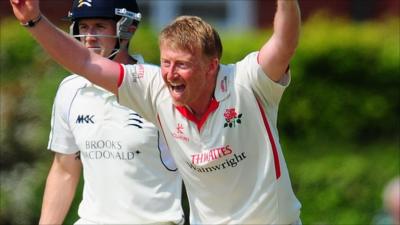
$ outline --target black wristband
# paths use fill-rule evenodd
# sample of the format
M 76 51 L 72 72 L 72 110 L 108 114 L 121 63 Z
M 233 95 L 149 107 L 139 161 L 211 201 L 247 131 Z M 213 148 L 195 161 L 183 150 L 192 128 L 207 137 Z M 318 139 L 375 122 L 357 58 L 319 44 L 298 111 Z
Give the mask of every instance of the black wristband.
M 41 20 L 42 16 L 40 13 L 39 16 L 36 18 L 32 20 L 29 20 L 29 21 L 25 23 L 21 23 L 22 26 L 30 28 L 33 27 Z

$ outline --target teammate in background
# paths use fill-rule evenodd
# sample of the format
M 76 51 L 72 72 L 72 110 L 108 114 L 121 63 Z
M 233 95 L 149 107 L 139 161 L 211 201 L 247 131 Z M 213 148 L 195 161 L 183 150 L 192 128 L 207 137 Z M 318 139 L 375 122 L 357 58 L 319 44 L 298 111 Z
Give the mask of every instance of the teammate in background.
M 383 208 L 374 216 L 372 220 L 372 224 L 377 225 L 400 225 L 400 177 L 398 176 L 391 179 L 385 186 L 382 193 L 382 198 Z
M 180 200 L 182 183 L 168 149 L 155 126 L 142 118 L 139 114 L 118 104 L 115 95 L 77 75 L 71 75 L 64 79 L 60 85 L 53 105 L 52 126 L 48 148 L 55 153 L 54 160 L 47 179 L 39 224 L 62 224 L 73 200 L 83 167 L 83 197 L 78 212 L 80 219 L 74 224 L 183 224 L 183 213 Z M 74 0 L 72 8 L 68 16 L 71 21 L 70 33 L 85 47 L 99 56 L 111 59 L 119 63 L 132 64 L 143 61 L 140 55 L 129 55 L 128 50 L 129 41 L 137 28 L 141 18 L 138 6 L 135 0 L 99 0 L 88 2 Z M 68 44 L 60 41 L 59 46 Z
M 288 66 L 298 43 L 300 28 L 300 12 L 297 0 L 277 0 L 277 10 L 275 16 L 273 34 L 258 52 L 252 52 L 239 62 L 229 65 L 220 64 L 222 48 L 218 33 L 208 24 L 197 17 L 180 17 L 162 31 L 159 38 L 161 62 L 161 70 L 157 67 L 149 65 L 123 65 L 97 56 L 81 46 L 67 35 L 55 29 L 47 19 L 41 15 L 37 1 L 27 1 L 11 0 L 15 16 L 20 22 L 30 25 L 29 31 L 48 53 L 60 64 L 118 95 L 119 102 L 133 109 L 150 121 L 156 123 L 163 132 L 179 170 L 185 183 L 191 209 L 190 224 L 300 224 L 300 204 L 292 190 L 288 172 L 279 142 L 279 137 L 276 124 L 278 108 L 281 97 L 290 80 Z M 58 46 L 58 42 L 67 43 L 69 47 Z
M 395 177 L 386 185 L 383 194 L 383 201 L 385 209 L 392 219 L 394 225 L 400 225 L 400 177 Z

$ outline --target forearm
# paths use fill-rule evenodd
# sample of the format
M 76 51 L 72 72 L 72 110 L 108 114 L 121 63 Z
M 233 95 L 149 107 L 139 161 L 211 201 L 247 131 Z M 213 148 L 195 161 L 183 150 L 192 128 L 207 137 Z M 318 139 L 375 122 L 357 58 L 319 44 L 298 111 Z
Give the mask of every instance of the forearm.
M 297 0 L 277 0 L 277 10 L 275 14 L 273 32 L 271 37 L 260 50 L 259 58 L 259 62 L 266 74 L 274 81 L 278 81 L 282 78 L 297 47 L 300 33 L 300 25 L 301 23 L 299 6 Z
M 88 50 L 82 44 L 65 32 L 59 29 L 49 22 L 48 19 L 43 16 L 42 20 L 36 24 L 34 28 L 27 28 L 31 34 L 48 54 L 58 63 L 73 73 L 83 76 L 92 82 L 114 93 L 117 93 L 117 85 L 119 70 L 119 65 L 116 63 Z
M 85 47 L 75 39 L 56 27 L 46 18 L 42 14 L 42 20 L 37 20 L 41 14 L 38 0 L 10 0 L 11 5 L 15 16 L 22 24 L 27 24 L 28 21 L 36 21 L 36 23 L 31 22 L 27 29 L 31 34 L 50 56 L 61 65 L 72 72 L 85 77 L 92 82 L 114 93 L 117 93 L 117 83 L 120 72 L 120 68 L 119 64 L 105 58 L 91 51 Z
M 280 44 L 282 49 L 292 55 L 297 47 L 300 33 L 300 24 L 301 22 L 299 5 L 297 0 L 277 0 L 277 9 L 274 20 L 274 31 L 273 35 L 277 40 L 278 44 Z
M 88 63 L 88 59 L 90 59 L 90 52 L 76 40 L 75 40 L 67 34 L 56 27 L 40 12 L 39 4 L 39 0 L 10 0 L 11 5 L 15 16 L 21 23 L 27 27 L 27 29 L 31 34 L 46 51 L 46 52 L 50 54 L 54 60 L 74 73 L 86 75 L 84 74 L 88 71 L 83 70 Z
M 74 196 L 75 190 L 71 185 L 67 184 L 62 184 L 61 183 L 57 184 L 47 185 L 44 195 L 43 200 L 41 214 L 39 224 L 63 224 L 64 219 L 68 212 Z
M 54 162 L 50 171 L 47 179 L 43 198 L 41 214 L 39 224 L 62 224 L 69 210 L 71 204 L 75 195 L 77 184 L 78 186 L 80 175 L 80 166 L 71 160 L 68 170 L 57 162 Z
M 91 56 L 89 51 L 80 43 L 75 39 L 71 38 L 67 33 L 61 30 L 50 23 L 46 17 L 42 14 L 42 19 L 35 26 L 31 28 L 27 28 L 31 34 L 48 54 L 58 63 L 63 66 L 67 69 L 74 73 L 79 74 L 84 74 L 88 73 L 84 69 L 88 61 Z

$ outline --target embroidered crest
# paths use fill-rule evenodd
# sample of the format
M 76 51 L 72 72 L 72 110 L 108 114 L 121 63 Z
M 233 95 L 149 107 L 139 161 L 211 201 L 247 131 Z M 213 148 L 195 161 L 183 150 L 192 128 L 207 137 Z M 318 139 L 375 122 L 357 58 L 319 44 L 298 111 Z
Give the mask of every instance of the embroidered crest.
M 177 127 L 176 128 L 176 129 L 177 132 L 175 133 L 179 134 L 183 134 L 183 130 L 184 128 L 182 124 L 178 123 Z
M 79 0 L 78 8 L 79 8 L 85 5 L 85 6 L 90 7 L 92 7 L 92 0 Z
M 189 137 L 187 137 L 184 133 L 184 126 L 180 123 L 178 123 L 176 128 L 175 132 L 172 133 L 172 136 L 176 139 L 182 140 L 186 142 L 189 142 Z
M 229 108 L 228 110 L 227 108 L 224 114 L 224 118 L 225 116 L 226 123 L 224 123 L 224 128 L 229 127 L 227 126 L 231 127 L 229 128 L 236 127 L 236 124 L 241 124 L 241 120 L 242 114 L 238 114 L 234 108 Z

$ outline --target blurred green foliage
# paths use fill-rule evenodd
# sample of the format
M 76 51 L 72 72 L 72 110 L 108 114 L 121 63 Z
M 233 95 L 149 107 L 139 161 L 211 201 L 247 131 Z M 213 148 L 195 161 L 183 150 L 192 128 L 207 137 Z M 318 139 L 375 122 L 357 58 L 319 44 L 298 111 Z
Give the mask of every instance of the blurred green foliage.
M 386 20 L 382 22 L 354 23 L 338 19 L 328 19 L 321 16 L 315 16 L 304 25 L 298 49 L 291 64 L 292 84 L 287 90 L 282 100 L 279 116 L 279 126 L 282 133 L 292 139 L 301 140 L 307 139 L 313 141 L 322 138 L 356 141 L 362 143 L 379 138 L 392 140 L 399 137 L 400 91 L 399 92 L 400 82 L 400 30 L 398 18 Z M 270 35 L 270 31 L 254 33 L 236 34 L 223 34 L 224 52 L 223 62 L 233 62 L 260 47 Z
M 356 23 L 317 15 L 303 25 L 299 47 L 291 65 L 292 83 L 285 93 L 281 103 L 278 125 L 285 154 L 295 192 L 302 203 L 302 224 L 370 224 L 374 216 L 381 208 L 381 193 L 386 181 L 399 174 L 399 127 L 400 103 L 399 99 L 400 69 L 400 24 L 398 18 L 375 22 Z M 52 61 L 18 23 L 13 20 L 2 20 L 0 29 L 1 107 L 0 139 L 1 151 L 0 224 L 36 224 L 39 217 L 44 184 L 53 156 L 46 148 L 50 127 L 51 107 L 59 82 L 69 73 Z M 233 63 L 252 51 L 256 51 L 271 34 L 271 30 L 236 33 L 226 31 L 221 33 L 224 47 L 222 63 Z M 131 50 L 142 54 L 148 63 L 159 64 L 159 55 L 156 32 L 144 25 L 139 28 L 132 41 Z M 64 224 L 72 224 L 77 218 L 76 212 L 82 195 L 78 194 Z

